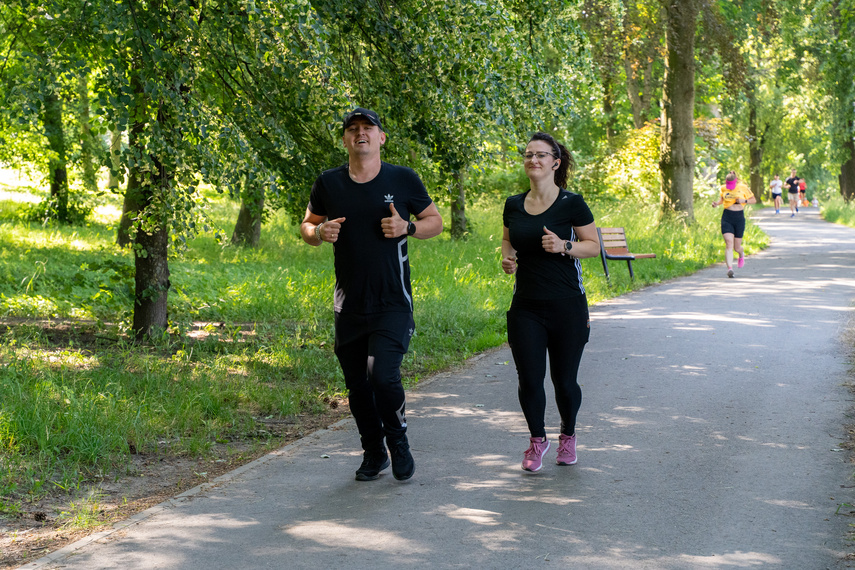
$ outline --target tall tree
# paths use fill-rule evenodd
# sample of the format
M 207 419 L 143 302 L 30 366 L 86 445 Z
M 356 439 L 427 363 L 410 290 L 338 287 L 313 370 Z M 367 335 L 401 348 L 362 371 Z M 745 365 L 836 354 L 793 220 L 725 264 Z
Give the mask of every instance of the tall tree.
M 644 124 L 653 118 L 655 103 L 655 88 L 659 86 L 658 64 L 661 60 L 661 44 L 664 33 L 660 16 L 661 8 L 660 3 L 647 0 L 626 2 L 623 20 L 624 41 L 623 58 L 627 93 L 630 103 L 634 127 L 638 129 L 643 128 Z
M 669 216 L 675 213 L 687 223 L 694 223 L 693 200 L 693 186 L 695 159 L 694 150 L 694 138 L 695 56 L 694 52 L 699 0 L 663 0 L 667 54 L 661 108 L 661 146 L 660 157 L 661 183 L 660 204 L 663 215 Z
M 702 5 L 704 55 L 714 54 L 716 73 L 723 85 L 719 97 L 729 102 L 731 118 L 744 134 L 739 138 L 747 144 L 747 172 L 740 172 L 749 176 L 750 189 L 760 203 L 765 189 L 763 159 L 771 140 L 779 128 L 781 103 L 772 61 L 778 36 L 777 15 L 773 7 L 763 0 L 749 0 L 740 4 L 708 3 Z M 735 160 L 729 169 L 739 170 L 743 160 Z
M 616 108 L 619 90 L 621 90 L 621 60 L 627 60 L 623 52 L 624 38 L 622 15 L 614 3 L 601 0 L 584 0 L 581 10 L 581 22 L 589 41 L 594 62 L 602 91 L 602 110 L 606 139 L 612 141 L 620 129 L 619 124 L 619 116 Z M 633 79 L 637 79 L 637 73 Z
M 59 221 L 68 222 L 68 187 L 67 164 L 67 148 L 65 132 L 63 121 L 63 105 L 59 87 L 50 59 L 41 54 L 42 72 L 46 81 L 42 91 L 43 100 L 41 116 L 45 136 L 50 150 L 49 167 L 50 194 L 53 205 L 56 210 L 56 216 Z
M 107 3 L 98 11 L 99 19 L 93 23 L 105 40 L 101 47 L 105 66 L 99 91 L 101 110 L 110 126 L 129 132 L 129 146 L 120 155 L 120 171 L 127 167 L 129 179 L 126 193 L 128 233 L 132 238 L 136 272 L 136 293 L 133 330 L 142 339 L 167 328 L 167 301 L 169 288 L 168 247 L 179 248 L 205 224 L 196 212 L 197 184 L 202 181 L 233 191 L 249 183 L 289 196 L 286 181 L 298 188 L 301 206 L 319 162 L 311 157 L 331 154 L 331 139 L 325 125 L 333 114 L 327 110 L 336 90 L 328 88 L 329 72 L 320 64 L 312 38 L 320 23 L 307 5 L 258 2 L 249 7 L 239 0 L 199 3 L 191 1 L 145 4 L 127 0 L 127 7 Z
M 839 168 L 838 180 L 840 193 L 848 203 L 855 195 L 855 80 L 855 32 L 855 0 L 819 0 L 812 12 L 813 25 L 808 28 L 813 33 L 809 41 L 818 47 L 820 77 L 825 91 L 829 96 L 827 100 L 832 121 L 830 130 L 832 135 L 831 146 Z
M 79 161 L 81 165 L 83 185 L 90 192 L 97 191 L 97 170 L 96 161 L 104 151 L 99 152 L 97 139 L 93 135 L 90 123 L 90 102 L 88 80 L 88 74 L 84 68 L 79 73 L 77 80 L 77 106 L 79 129 L 79 139 L 80 157 Z
M 41 156 L 29 156 L 33 163 L 44 166 L 46 179 L 50 187 L 50 201 L 53 216 L 61 222 L 69 222 L 69 164 L 74 156 L 79 164 L 89 148 L 81 149 L 82 138 L 73 133 L 85 128 L 80 122 L 80 116 L 66 100 L 73 99 L 78 79 L 84 74 L 85 48 L 75 33 L 86 13 L 86 7 L 70 0 L 55 0 L 43 3 L 23 1 L 0 5 L 0 44 L 3 48 L 4 58 L 0 67 L 0 81 L 4 86 L 0 115 L 5 115 L 5 124 L 17 124 L 17 134 L 12 145 L 18 148 L 23 134 L 39 125 L 43 140 Z

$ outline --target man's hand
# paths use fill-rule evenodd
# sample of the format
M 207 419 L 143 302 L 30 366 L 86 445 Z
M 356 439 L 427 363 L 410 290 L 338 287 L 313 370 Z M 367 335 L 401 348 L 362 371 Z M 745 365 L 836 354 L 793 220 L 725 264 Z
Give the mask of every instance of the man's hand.
M 407 234 L 408 222 L 400 217 L 395 208 L 393 203 L 389 204 L 391 216 L 381 220 L 381 227 L 385 238 L 395 238 Z
M 319 234 L 323 243 L 324 242 L 334 243 L 337 241 L 341 228 L 342 223 L 346 220 L 345 216 L 340 218 L 324 221 L 320 226 Z

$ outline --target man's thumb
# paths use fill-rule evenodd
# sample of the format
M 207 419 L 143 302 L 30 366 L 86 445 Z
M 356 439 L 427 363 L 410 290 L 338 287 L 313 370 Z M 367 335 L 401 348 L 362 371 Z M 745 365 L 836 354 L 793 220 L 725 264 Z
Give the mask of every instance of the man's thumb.
M 393 202 L 392 204 L 390 201 L 389 207 L 390 205 L 390 210 L 393 215 L 398 215 Z

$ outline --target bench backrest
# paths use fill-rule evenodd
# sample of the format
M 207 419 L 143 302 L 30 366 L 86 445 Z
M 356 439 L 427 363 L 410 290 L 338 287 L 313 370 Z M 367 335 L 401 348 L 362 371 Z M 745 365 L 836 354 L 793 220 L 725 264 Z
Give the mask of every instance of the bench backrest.
M 613 227 L 611 228 L 598 228 L 601 236 L 603 248 L 610 254 L 629 254 L 625 230 L 623 227 Z

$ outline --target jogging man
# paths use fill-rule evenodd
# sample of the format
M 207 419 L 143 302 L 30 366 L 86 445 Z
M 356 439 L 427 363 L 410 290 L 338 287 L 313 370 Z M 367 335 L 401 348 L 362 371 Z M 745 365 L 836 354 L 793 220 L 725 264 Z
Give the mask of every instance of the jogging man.
M 791 217 L 794 217 L 797 212 L 798 214 L 799 188 L 799 184 L 800 180 L 795 169 L 792 169 L 790 178 L 785 181 L 788 187 L 788 200 L 791 211 Z
M 356 481 L 376 480 L 389 465 L 388 446 L 394 478 L 401 480 L 412 478 L 415 469 L 406 434 L 405 394 L 401 381 L 400 367 L 415 328 L 408 256 L 408 237 L 427 239 L 442 233 L 442 218 L 419 177 L 412 169 L 383 162 L 379 153 L 387 138 L 377 113 L 364 108 L 357 108 L 344 118 L 342 142 L 350 157 L 347 164 L 323 172 L 314 182 L 305 216 L 300 228 L 302 239 L 310 245 L 333 244 L 336 281 L 334 296 L 335 324 L 335 353 L 342 369 L 349 394 L 349 404 L 359 432 L 364 453 L 362 463 L 356 472 Z

